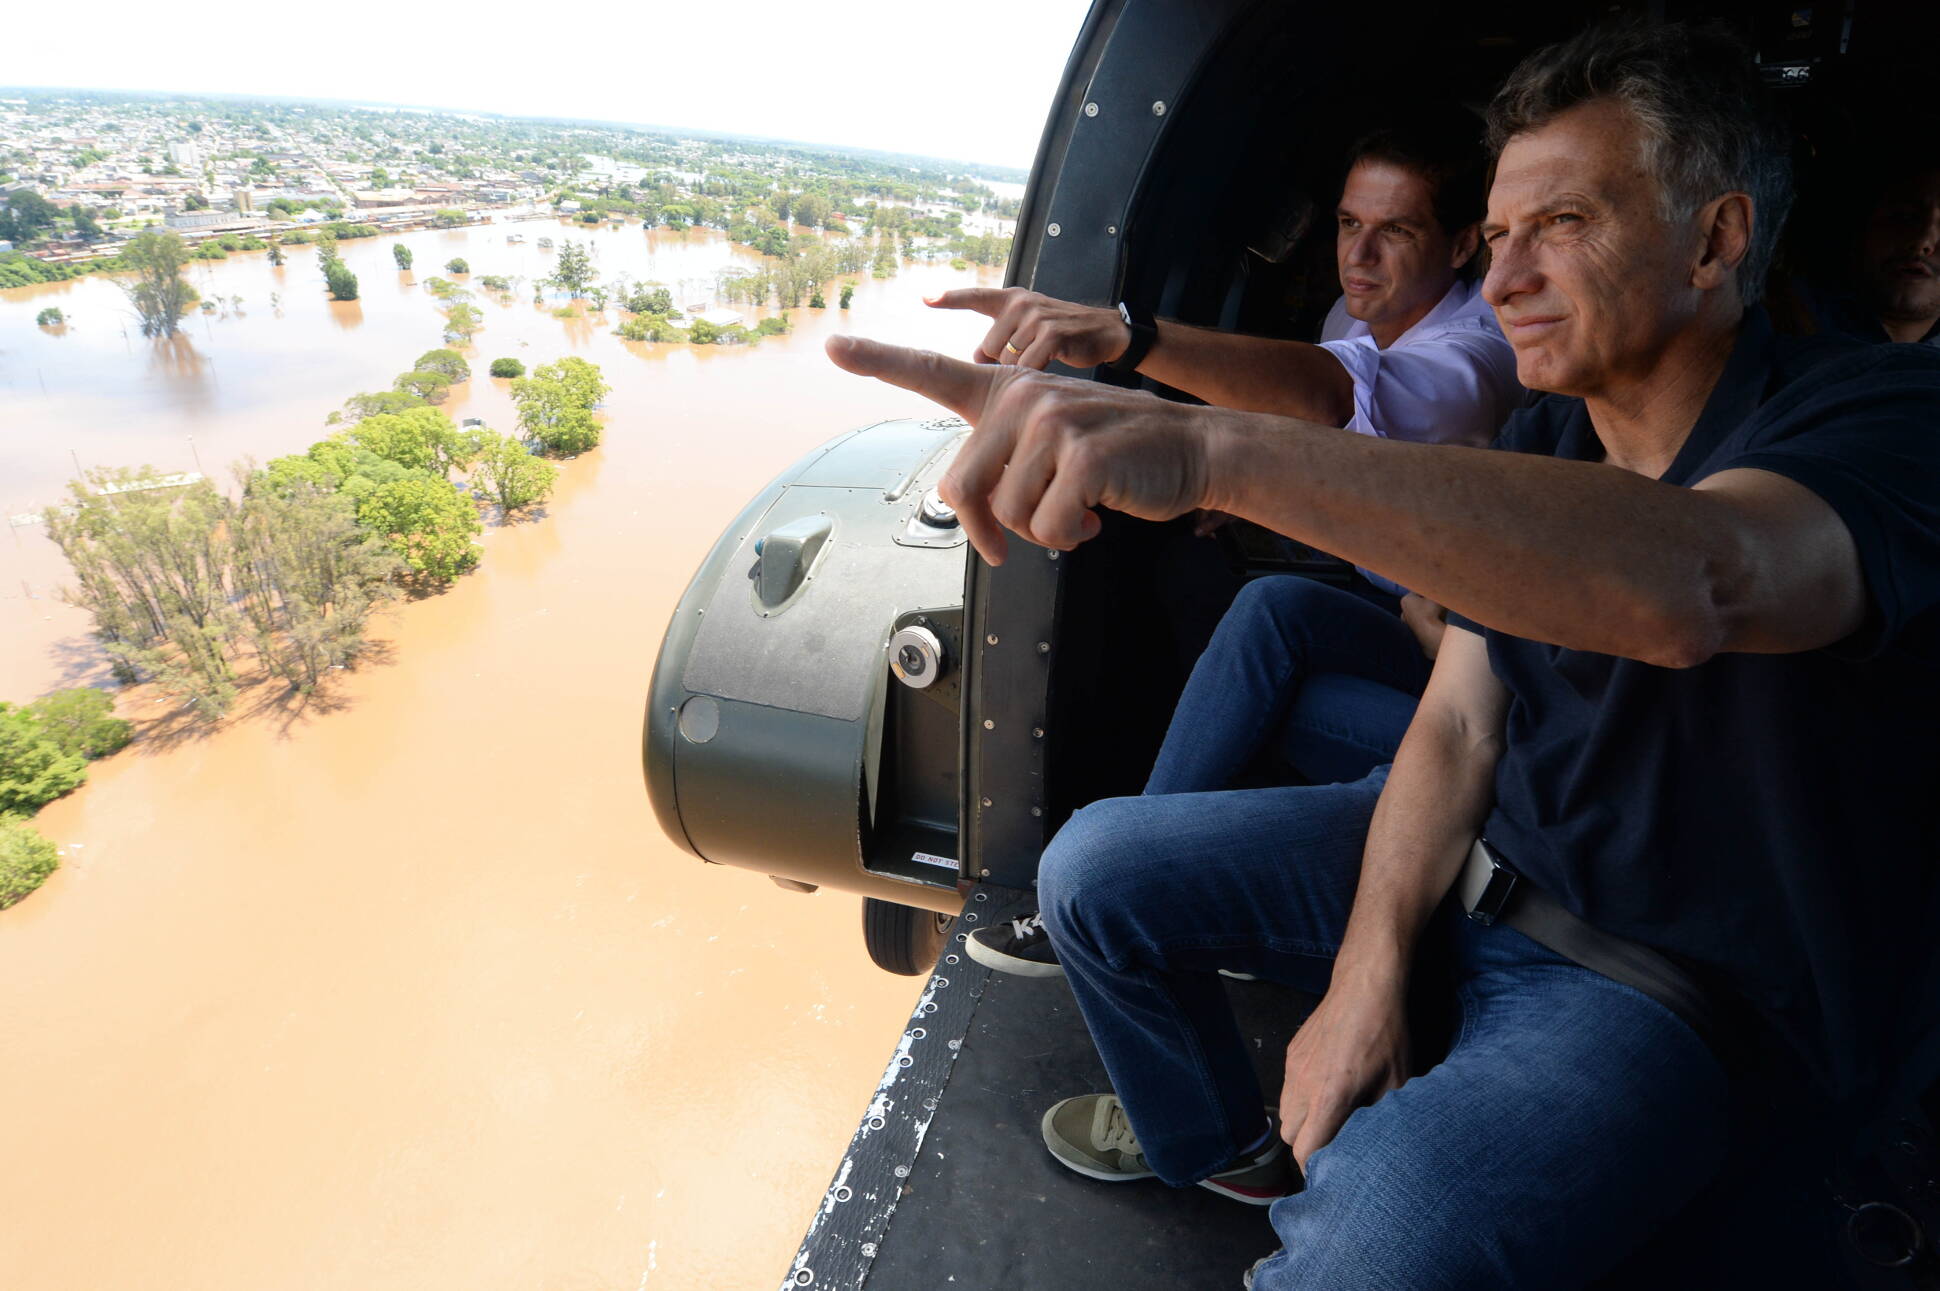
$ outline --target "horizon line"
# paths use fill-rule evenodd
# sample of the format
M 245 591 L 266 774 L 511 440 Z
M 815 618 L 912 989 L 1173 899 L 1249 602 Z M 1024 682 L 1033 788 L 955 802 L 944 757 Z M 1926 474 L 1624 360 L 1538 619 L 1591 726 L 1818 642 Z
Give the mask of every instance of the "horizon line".
M 933 163 L 948 167 L 979 167 L 1020 173 L 1022 179 L 999 182 L 1027 182 L 1035 163 L 1021 166 L 875 148 L 860 145 L 796 140 L 778 136 L 726 132 L 714 129 L 558 115 L 530 115 L 475 108 L 389 102 L 376 99 L 347 99 L 305 95 L 279 96 L 242 91 L 143 89 L 92 86 L 11 84 L 0 86 L 0 97 L 18 91 L 44 93 L 68 92 L 139 97 L 230 99 L 283 104 L 355 108 L 367 107 L 435 115 L 474 116 L 549 124 L 604 126 L 644 133 L 786 146 L 800 149 L 858 153 L 892 160 L 903 159 Z

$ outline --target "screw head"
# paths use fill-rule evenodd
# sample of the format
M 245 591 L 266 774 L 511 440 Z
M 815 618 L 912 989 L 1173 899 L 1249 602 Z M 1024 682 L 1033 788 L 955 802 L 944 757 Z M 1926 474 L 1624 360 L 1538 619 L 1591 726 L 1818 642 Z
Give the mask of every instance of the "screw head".
M 1042 739 L 1045 733 L 1043 727 L 1034 727 L 1032 730 L 1032 736 L 1036 739 Z
M 1167 110 L 1167 106 L 1165 102 L 1161 100 L 1153 102 L 1151 110 L 1154 116 L 1163 117 Z
M 1033 806 L 1030 810 L 1030 814 L 1034 817 L 1041 817 L 1043 813 L 1041 807 Z
M 1057 550 L 1053 549 L 1047 551 L 1047 556 L 1049 560 L 1055 561 L 1059 559 L 1060 554 Z
M 980 805 L 985 808 L 990 808 L 993 804 L 992 799 L 986 796 L 980 799 Z
M 987 867 L 979 870 L 980 877 L 988 878 L 991 872 Z M 960 935 L 959 940 L 962 939 Z
M 985 719 L 982 724 L 985 730 L 994 730 L 994 720 L 990 719 Z
M 990 646 L 995 646 L 999 644 L 999 637 L 995 634 L 990 634 L 986 636 L 986 644 Z
M 1050 643 L 1046 641 L 1039 641 L 1036 647 L 1039 654 L 1048 654 L 1050 647 Z
M 1097 103 L 1094 101 L 1085 103 L 1083 110 L 1085 117 L 1097 117 L 1099 110 Z
M 1061 225 L 1056 222 L 1052 222 L 1047 227 L 1047 236 L 1056 237 L 1061 235 Z
M 1117 225 L 1107 225 L 1107 232 L 1109 236 L 1116 236 L 1118 232 Z

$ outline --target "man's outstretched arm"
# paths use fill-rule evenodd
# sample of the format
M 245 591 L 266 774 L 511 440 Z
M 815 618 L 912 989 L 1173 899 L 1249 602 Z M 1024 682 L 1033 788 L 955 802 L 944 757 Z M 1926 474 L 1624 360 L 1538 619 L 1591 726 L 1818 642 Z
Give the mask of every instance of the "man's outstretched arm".
M 1405 1010 L 1409 975 L 1416 944 L 1429 918 L 1448 890 L 1493 801 L 1493 774 L 1501 749 L 1508 694 L 1491 672 L 1483 639 L 1475 633 L 1453 626 L 1446 633 L 1427 689 L 1405 736 L 1373 817 L 1353 908 L 1326 995 L 1289 1044 L 1281 1106 L 1281 1131 L 1303 1171 L 1309 1154 L 1328 1143 L 1353 1109 L 1370 1103 L 1407 1080 L 1410 1065 Z
M 1341 362 L 1321 347 L 1299 341 L 1247 336 L 1159 320 L 1157 341 L 1137 370 L 1147 377 L 1217 406 L 1300 418 L 1331 426 L 1344 426 L 1354 413 L 1352 378 Z M 1073 304 L 1021 288 L 958 288 L 927 300 L 932 307 L 971 310 L 993 320 L 975 355 L 979 362 L 1042 369 L 1055 360 L 1076 368 L 1114 362 L 1127 348 L 1131 333 L 1114 309 Z
M 1477 622 L 1526 638 L 1670 666 L 1690 666 L 1725 651 L 1780 653 L 1818 648 L 1851 635 L 1861 624 L 1867 602 L 1856 547 L 1836 512 L 1812 492 L 1772 472 L 1727 471 L 1686 489 L 1607 465 L 1346 435 L 1312 422 L 1172 403 L 1144 394 L 1013 367 L 980 366 L 855 338 L 836 337 L 828 351 L 840 367 L 918 392 L 954 410 L 978 428 L 958 454 L 942 486 L 982 556 L 996 563 L 1004 557 L 1003 525 L 1040 545 L 1067 549 L 1097 533 L 1096 505 L 1161 520 L 1198 508 L 1225 510 L 1374 570 Z

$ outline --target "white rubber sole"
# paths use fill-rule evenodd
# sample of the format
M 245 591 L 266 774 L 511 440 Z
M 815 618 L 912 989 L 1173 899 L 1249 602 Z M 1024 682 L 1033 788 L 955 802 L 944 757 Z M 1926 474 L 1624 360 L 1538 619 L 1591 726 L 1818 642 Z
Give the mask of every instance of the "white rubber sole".
M 987 946 L 974 935 L 968 935 L 965 940 L 966 951 L 972 960 L 993 970 L 1023 977 L 1048 978 L 1066 976 L 1060 964 L 1044 964 L 1012 956 Z

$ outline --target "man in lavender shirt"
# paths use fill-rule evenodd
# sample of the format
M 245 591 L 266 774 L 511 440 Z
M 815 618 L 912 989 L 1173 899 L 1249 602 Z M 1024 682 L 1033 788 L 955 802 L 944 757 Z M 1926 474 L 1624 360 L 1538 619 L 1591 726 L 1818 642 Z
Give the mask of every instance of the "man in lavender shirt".
M 1512 354 L 1473 275 L 1484 192 L 1479 124 L 1458 112 L 1368 134 L 1353 147 L 1335 216 L 1337 265 L 1342 294 L 1326 317 L 1318 344 L 1239 335 L 1161 320 L 1143 354 L 1120 311 L 1071 304 L 1017 288 L 950 291 L 930 302 L 938 307 L 973 309 L 994 319 L 976 359 L 1041 368 L 1054 359 L 1076 367 L 1116 363 L 1220 406 L 1299 417 L 1370 436 L 1476 447 L 1488 445 L 1506 416 L 1525 401 Z M 1358 781 L 1392 760 L 1424 686 L 1443 630 L 1440 607 L 1364 570 L 1351 590 L 1297 577 L 1260 578 L 1245 584 L 1192 671 L 1145 791 L 1151 795 L 1226 790 L 1266 755 L 1266 777 L 1323 784 Z M 1035 916 L 978 932 L 967 946 L 973 958 L 994 968 L 1041 977 L 1062 972 Z

